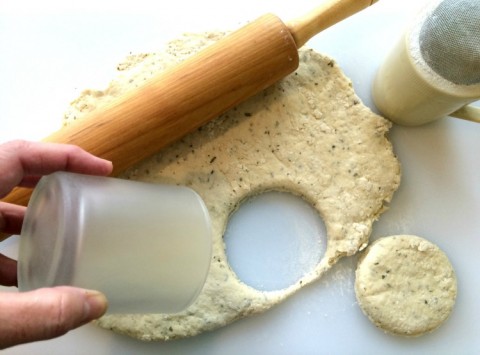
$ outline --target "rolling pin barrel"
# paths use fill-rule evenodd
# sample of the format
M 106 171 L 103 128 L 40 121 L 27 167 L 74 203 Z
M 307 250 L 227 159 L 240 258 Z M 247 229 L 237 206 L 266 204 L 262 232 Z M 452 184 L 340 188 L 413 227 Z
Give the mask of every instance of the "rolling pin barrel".
M 296 44 L 286 25 L 275 15 L 265 15 L 236 31 L 176 66 L 156 75 L 139 88 L 129 92 L 110 104 L 95 110 L 86 117 L 63 128 L 43 140 L 48 142 L 65 143 L 77 145 L 93 154 L 113 162 L 115 175 L 155 153 L 241 102 L 271 85 L 296 69 L 299 61 Z M 5 202 L 27 205 L 31 190 L 18 188 L 5 198 Z
M 242 101 L 272 84 L 296 69 L 298 65 L 298 54 L 296 45 L 289 31 L 282 21 L 273 15 L 266 15 L 221 40 L 169 70 L 160 73 L 149 80 L 145 84 L 121 97 L 112 104 L 96 110 L 86 118 L 62 129 L 46 138 L 45 141 L 75 144 L 96 155 L 112 161 L 114 166 L 114 175 L 149 156 L 194 130 Z

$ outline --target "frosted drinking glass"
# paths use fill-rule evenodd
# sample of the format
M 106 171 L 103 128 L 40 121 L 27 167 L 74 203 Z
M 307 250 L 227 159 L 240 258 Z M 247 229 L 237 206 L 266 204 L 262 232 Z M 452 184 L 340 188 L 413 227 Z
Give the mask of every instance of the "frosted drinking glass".
M 18 267 L 19 291 L 62 285 L 68 285 L 103 291 L 109 301 L 108 313 L 172 313 L 181 311 L 193 303 L 202 289 L 209 268 L 211 255 L 211 226 L 207 208 L 198 194 L 190 188 L 179 186 L 155 184 L 110 178 L 59 172 L 42 178 L 34 191 L 27 210 L 21 234 Z

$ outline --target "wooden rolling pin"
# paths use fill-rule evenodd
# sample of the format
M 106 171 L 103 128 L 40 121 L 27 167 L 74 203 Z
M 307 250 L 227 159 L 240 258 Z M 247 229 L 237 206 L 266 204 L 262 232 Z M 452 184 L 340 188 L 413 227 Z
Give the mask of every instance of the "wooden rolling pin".
M 285 24 L 275 15 L 266 15 L 240 29 L 169 70 L 158 74 L 142 86 L 131 91 L 110 104 L 95 110 L 85 118 L 63 128 L 43 140 L 49 142 L 75 144 L 95 155 L 112 161 L 115 175 L 155 153 L 214 118 L 296 70 L 299 62 L 298 51 L 312 36 L 378 1 L 376 0 L 329 0 L 306 16 Z M 26 205 L 31 193 L 31 189 L 17 188 L 3 200 L 10 203 Z

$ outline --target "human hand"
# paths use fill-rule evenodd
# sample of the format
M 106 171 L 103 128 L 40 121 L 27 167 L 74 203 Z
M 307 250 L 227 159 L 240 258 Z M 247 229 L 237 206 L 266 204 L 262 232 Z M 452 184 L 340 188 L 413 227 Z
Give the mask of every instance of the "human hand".
M 53 338 L 64 334 L 68 331 L 102 316 L 106 312 L 107 304 L 105 296 L 97 291 L 87 290 L 71 287 L 55 287 L 20 293 L 0 293 L 0 349 L 22 343 Z M 49 143 L 38 143 L 22 141 L 14 141 L 0 144 L 0 198 L 5 197 L 15 186 L 34 187 L 42 175 L 50 174 L 56 171 L 67 171 L 95 175 L 108 175 L 112 170 L 112 163 L 96 157 L 75 146 Z M 0 232 L 11 234 L 20 234 L 22 224 L 26 208 L 6 203 L 0 201 Z M 17 274 L 16 261 L 0 254 L 0 284 L 6 286 L 17 286 Z

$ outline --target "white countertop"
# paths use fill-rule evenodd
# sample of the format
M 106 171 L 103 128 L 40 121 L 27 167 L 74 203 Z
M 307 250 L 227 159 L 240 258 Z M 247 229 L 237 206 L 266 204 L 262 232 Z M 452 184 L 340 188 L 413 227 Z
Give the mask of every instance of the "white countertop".
M 480 283 L 477 273 L 480 267 L 480 125 L 447 117 L 433 124 L 415 128 L 393 127 L 390 136 L 403 168 L 402 183 L 393 200 L 389 209 L 374 226 L 371 239 L 394 234 L 416 234 L 434 242 L 447 253 L 457 273 L 458 281 L 458 299 L 451 317 L 437 332 L 418 338 L 406 339 L 384 334 L 371 324 L 357 306 L 353 289 L 353 276 L 356 258 L 347 258 L 335 266 L 325 277 L 264 314 L 238 321 L 228 326 L 193 338 L 167 343 L 144 343 L 89 325 L 73 331 L 58 339 L 8 349 L 5 354 L 191 354 L 471 354 L 480 352 L 480 323 L 476 320 L 480 314 Z M 304 13 L 320 3 L 312 0 L 298 0 L 287 4 L 272 0 L 247 0 L 235 2 L 220 0 L 161 2 L 139 0 L 126 2 L 91 0 L 72 3 L 57 1 L 0 1 L 0 142 L 16 138 L 40 139 L 59 127 L 62 115 L 71 100 L 86 88 L 101 87 L 113 77 L 116 64 L 131 52 L 145 52 L 159 50 L 165 42 L 183 32 L 194 32 L 216 29 L 232 29 L 267 12 L 275 13 L 287 21 Z M 366 105 L 373 107 L 369 89 L 376 69 L 408 20 L 426 0 L 381 0 L 375 6 L 318 35 L 308 45 L 334 58 L 352 80 L 355 89 Z M 17 243 L 13 238 L 0 245 L 0 252 L 15 256 Z

